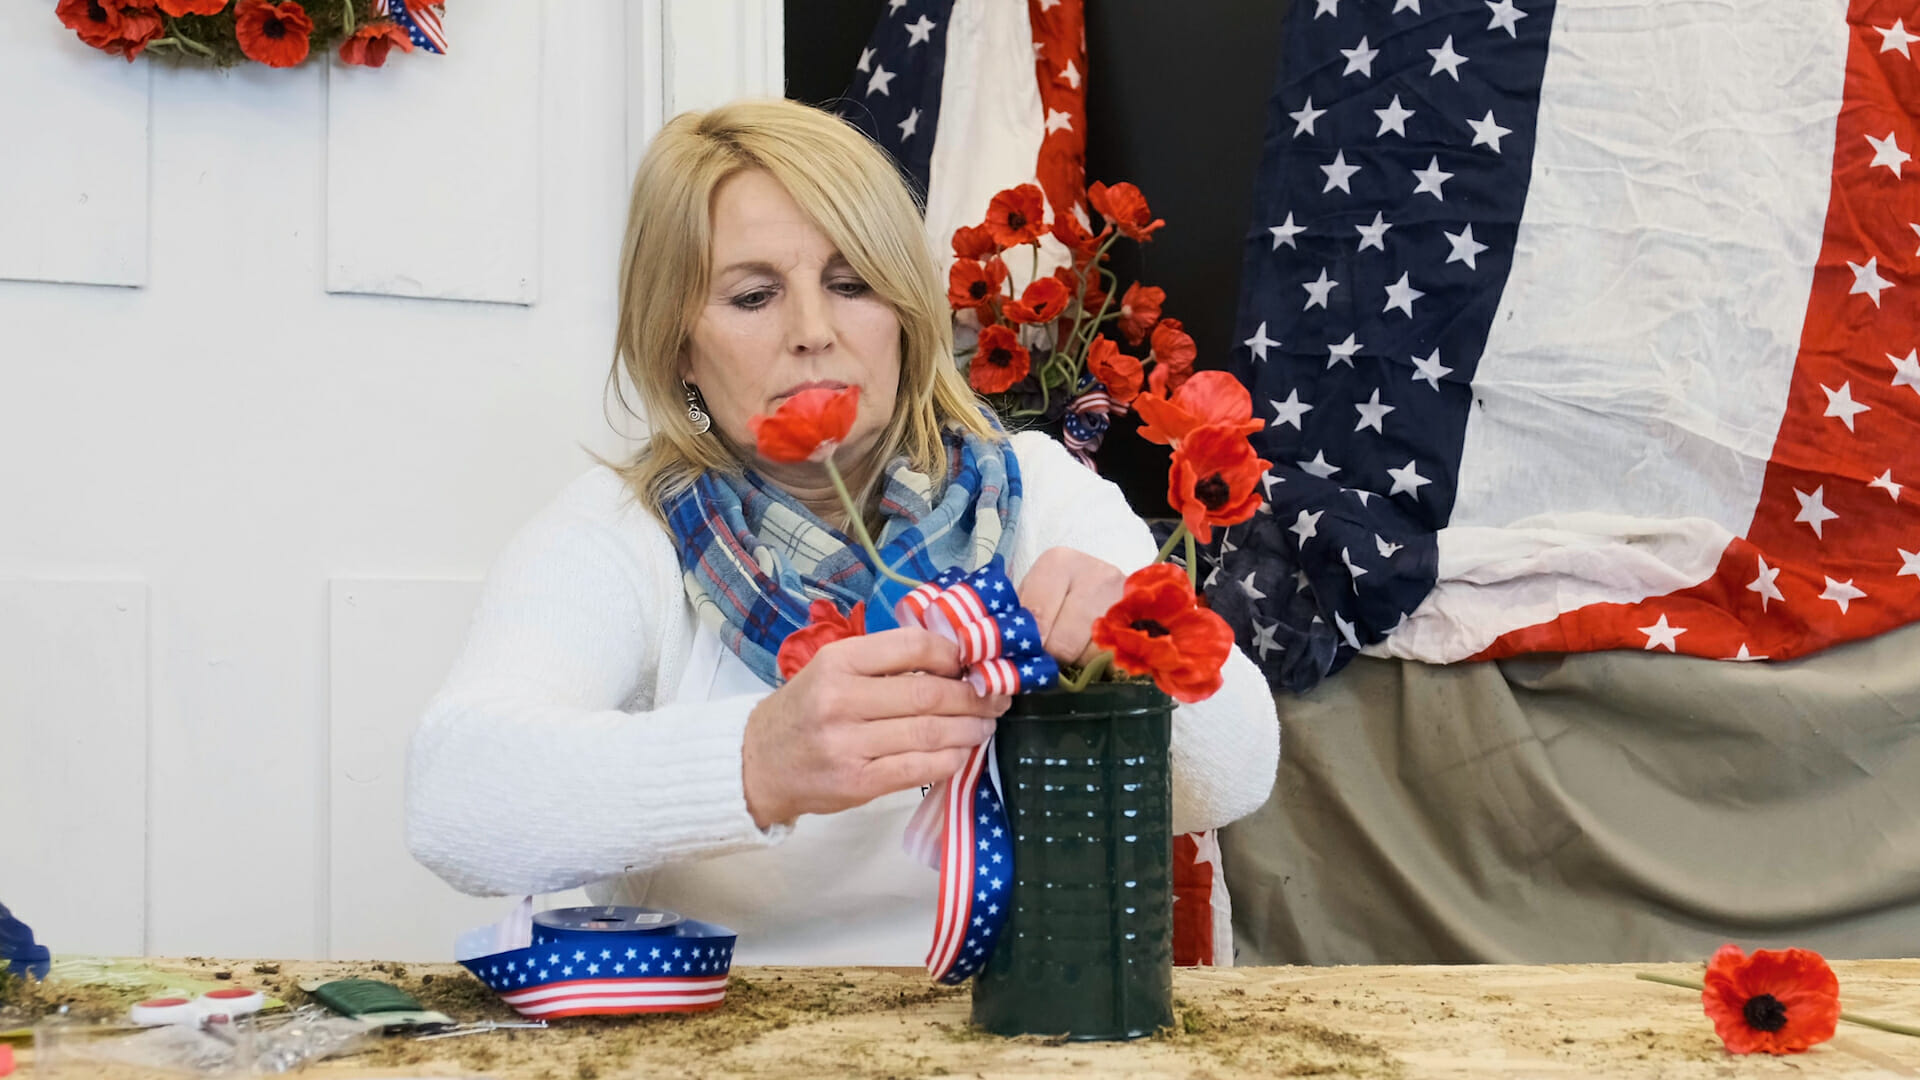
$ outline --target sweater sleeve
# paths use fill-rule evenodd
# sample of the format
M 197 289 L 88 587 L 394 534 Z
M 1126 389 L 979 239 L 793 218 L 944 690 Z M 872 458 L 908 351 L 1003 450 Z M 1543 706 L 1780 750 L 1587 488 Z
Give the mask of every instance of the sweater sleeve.
M 760 831 L 745 807 L 741 770 L 743 729 L 760 694 L 628 712 L 627 702 L 656 700 L 673 689 L 656 686 L 666 644 L 648 637 L 661 625 L 657 605 L 680 602 L 678 567 L 650 566 L 645 541 L 656 540 L 670 562 L 672 553 L 636 511 L 622 518 L 618 477 L 605 472 L 587 475 L 523 528 L 489 574 L 462 656 L 412 734 L 407 767 L 405 828 L 408 846 L 418 860 L 462 892 L 488 895 L 559 891 L 620 873 L 771 843 L 785 830 Z
M 1203 702 L 1175 707 L 1172 733 L 1173 827 L 1176 834 L 1217 828 L 1255 811 L 1267 798 L 1276 776 L 1281 737 L 1274 700 L 1257 666 L 1235 646 L 1225 663 L 1223 688 Z M 1016 563 L 1021 572 L 1049 547 L 1069 547 L 1102 559 L 1130 573 L 1151 563 L 1157 550 L 1147 525 L 1133 513 L 1120 488 L 1080 464 L 1060 444 L 1038 432 L 1015 434 L 1012 442 L 1022 470 L 1022 508 L 1016 543 Z

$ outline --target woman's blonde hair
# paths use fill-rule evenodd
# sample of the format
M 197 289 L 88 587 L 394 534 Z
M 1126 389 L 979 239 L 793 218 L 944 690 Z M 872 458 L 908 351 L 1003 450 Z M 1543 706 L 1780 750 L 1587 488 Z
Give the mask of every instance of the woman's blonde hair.
M 777 180 L 876 294 L 895 311 L 901 326 L 901 370 L 894 414 L 872 459 L 880 464 L 902 455 L 941 484 L 949 467 L 941 433 L 949 426 L 991 437 L 996 431 L 953 362 L 950 311 L 917 206 L 887 156 L 859 132 L 829 113 L 785 100 L 749 100 L 676 116 L 656 135 L 636 173 L 622 255 L 614 385 L 623 369 L 640 396 L 651 432 L 649 443 L 619 470 L 638 499 L 655 513 L 705 471 L 735 471 L 743 466 L 716 433 L 697 435 L 688 419 L 678 366 L 710 285 L 711 207 L 714 193 L 725 180 L 744 169 L 762 169 Z

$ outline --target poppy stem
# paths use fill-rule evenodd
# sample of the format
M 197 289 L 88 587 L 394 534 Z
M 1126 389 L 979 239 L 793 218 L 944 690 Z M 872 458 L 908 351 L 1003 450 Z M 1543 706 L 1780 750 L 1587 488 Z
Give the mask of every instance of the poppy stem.
M 342 0 L 342 33 L 350 38 L 355 32 L 354 9 L 357 0 Z
M 1197 570 L 1196 543 L 1195 539 L 1191 532 L 1186 532 L 1184 539 L 1186 566 L 1191 586 L 1197 595 L 1199 589 L 1199 582 Z M 1181 531 L 1185 532 L 1183 520 Z
M 1186 526 L 1184 520 L 1178 524 L 1173 532 L 1161 547 L 1155 557 L 1154 562 L 1164 562 L 1172 550 L 1187 533 Z
M 1096 678 L 1105 672 L 1112 659 L 1111 653 L 1102 651 L 1082 669 L 1077 677 L 1070 679 L 1061 679 L 1060 687 L 1071 692 L 1081 692 Z
M 1844 1011 L 1839 1014 L 1839 1019 L 1854 1024 L 1898 1034 L 1920 1037 L 1920 1028 L 1876 1019 Z M 1703 984 L 1698 981 L 1639 972 L 1636 977 L 1641 980 L 1698 991 L 1704 990 Z
M 897 583 L 913 588 L 919 587 L 923 582 L 903 576 L 895 571 L 883 561 L 866 527 L 864 518 L 832 459 L 828 457 L 824 462 L 829 477 L 843 505 L 848 510 L 850 527 L 878 572 Z

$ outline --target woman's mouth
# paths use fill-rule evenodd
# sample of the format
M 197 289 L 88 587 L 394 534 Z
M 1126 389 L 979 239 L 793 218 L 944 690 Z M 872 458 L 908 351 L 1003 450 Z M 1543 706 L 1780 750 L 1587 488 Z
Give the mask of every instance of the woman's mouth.
M 849 384 L 835 380 L 815 380 L 793 385 L 776 395 L 774 399 L 776 402 L 783 401 L 799 393 L 810 390 L 820 389 L 838 391 L 847 389 Z

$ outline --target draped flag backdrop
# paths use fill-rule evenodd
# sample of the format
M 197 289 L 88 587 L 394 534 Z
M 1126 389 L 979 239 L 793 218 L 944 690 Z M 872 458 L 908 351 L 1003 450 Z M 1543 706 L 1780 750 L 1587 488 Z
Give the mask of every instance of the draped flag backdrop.
M 1305 690 L 1361 650 L 1437 663 L 1535 652 L 1635 648 L 1739 660 L 1791 657 L 1903 624 L 1920 608 L 1920 164 L 1910 158 L 1920 140 L 1920 8 L 1910 0 L 1762 0 L 1717 5 L 1625 0 L 1295 0 L 1244 255 L 1240 332 L 1232 363 L 1270 424 L 1255 446 L 1277 465 L 1268 478 L 1269 511 L 1226 534 L 1208 593 L 1277 686 Z
M 1049 218 L 1065 213 L 1091 224 L 1085 201 L 1086 59 L 1083 0 L 889 0 L 838 104 L 839 113 L 885 148 L 924 199 L 927 232 L 944 269 L 951 256 L 951 236 L 958 227 L 980 223 L 995 193 L 1023 183 L 1036 182 L 1047 196 Z M 1231 911 L 1216 837 L 1211 831 L 1175 837 L 1175 962 L 1184 965 L 1231 964 Z M 1050 236 L 1044 238 L 1037 272 L 1043 276 L 1069 263 L 1065 249 Z M 1031 261 L 1008 259 L 1017 290 L 1030 280 Z

